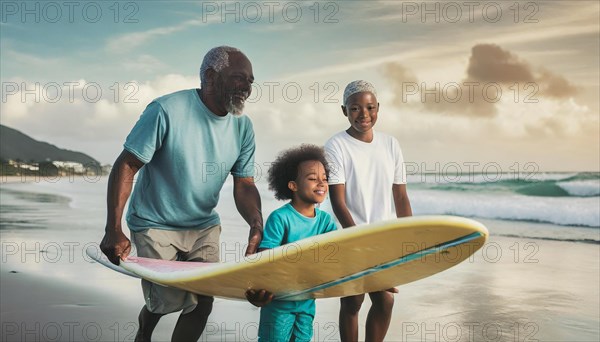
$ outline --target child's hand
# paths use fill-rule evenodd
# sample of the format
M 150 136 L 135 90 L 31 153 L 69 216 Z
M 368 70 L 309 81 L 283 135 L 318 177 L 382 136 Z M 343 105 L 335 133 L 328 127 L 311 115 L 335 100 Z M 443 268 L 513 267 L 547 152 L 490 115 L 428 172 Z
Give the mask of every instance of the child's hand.
M 248 301 L 255 306 L 259 307 L 263 307 L 271 302 L 273 298 L 273 294 L 263 289 L 262 290 L 258 290 L 248 289 L 245 294 Z
M 393 287 L 391 288 L 390 288 L 384 291 L 392 293 L 397 293 L 400 291 L 397 288 Z

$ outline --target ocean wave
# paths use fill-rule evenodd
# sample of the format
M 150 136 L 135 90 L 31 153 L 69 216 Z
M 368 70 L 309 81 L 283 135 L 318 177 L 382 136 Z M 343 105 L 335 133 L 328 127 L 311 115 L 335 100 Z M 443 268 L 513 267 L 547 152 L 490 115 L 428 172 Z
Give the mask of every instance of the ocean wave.
M 595 197 L 600 196 L 600 173 L 581 173 L 577 174 L 543 174 L 536 178 L 521 178 L 517 175 L 503 174 L 500 176 L 489 176 L 471 177 L 467 179 L 463 177 L 458 178 L 454 181 L 441 175 L 428 175 L 419 182 L 415 177 L 412 178 L 414 186 L 418 189 L 427 189 L 443 191 L 482 193 L 493 193 L 516 194 L 528 196 L 545 197 Z
M 565 226 L 600 227 L 600 197 L 534 197 L 516 194 L 496 194 L 452 192 L 433 190 L 415 190 L 410 193 L 411 203 L 416 214 L 444 214 L 493 219 L 513 220 L 550 223 Z
M 564 182 L 560 182 L 556 185 L 565 191 L 572 196 L 589 197 L 596 196 L 600 196 L 600 180 L 574 180 L 576 181 Z
M 559 181 L 572 179 L 582 174 L 588 174 L 586 173 L 537 173 L 532 175 L 528 175 L 521 178 L 524 178 L 528 180 L 541 181 Z
M 526 184 L 526 185 L 516 188 L 514 192 L 528 196 L 554 197 L 567 197 L 571 194 L 557 184 L 553 182 L 540 182 L 538 183 Z
M 437 184 L 482 184 L 505 183 L 521 183 L 551 181 L 561 181 L 600 179 L 600 173 L 585 172 L 581 173 L 518 173 L 514 172 L 504 173 L 495 173 L 491 172 L 485 173 L 461 172 L 463 173 L 434 173 L 412 174 L 407 176 L 408 183 Z

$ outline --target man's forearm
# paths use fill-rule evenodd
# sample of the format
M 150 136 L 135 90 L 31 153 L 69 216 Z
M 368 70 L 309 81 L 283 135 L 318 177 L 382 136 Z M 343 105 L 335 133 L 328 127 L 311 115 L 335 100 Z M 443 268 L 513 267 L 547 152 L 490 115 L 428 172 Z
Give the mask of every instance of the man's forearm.
M 128 256 L 131 250 L 131 245 L 130 241 L 123 233 L 121 225 L 121 220 L 125 204 L 131 192 L 134 175 L 144 164 L 127 151 L 123 151 L 116 161 L 109 177 L 107 195 L 107 220 L 105 228 L 105 234 L 100 244 L 100 248 L 102 251 L 113 264 L 117 265 Z
M 131 193 L 135 174 L 143 164 L 131 160 L 132 157 L 126 155 L 127 152 L 123 152 L 118 158 L 109 176 L 107 194 L 107 213 L 106 230 L 121 230 L 121 221 L 125 205 Z
M 234 200 L 238 211 L 244 219 L 250 225 L 250 230 L 248 240 L 248 245 L 245 252 L 246 256 L 256 253 L 262 239 L 263 231 L 263 222 L 261 208 L 261 202 L 259 193 L 254 183 L 253 178 L 234 178 Z
M 234 185 L 234 198 L 237 210 L 250 227 L 252 229 L 258 229 L 262 231 L 263 225 L 263 220 L 261 208 L 261 201 L 259 193 L 253 181 L 245 180 L 243 181 L 237 181 Z

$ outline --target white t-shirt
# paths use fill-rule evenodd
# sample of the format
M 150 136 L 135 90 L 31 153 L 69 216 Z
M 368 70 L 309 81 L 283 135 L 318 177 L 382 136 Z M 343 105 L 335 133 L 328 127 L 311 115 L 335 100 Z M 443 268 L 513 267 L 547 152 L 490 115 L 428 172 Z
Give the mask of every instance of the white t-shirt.
M 406 184 L 406 172 L 402 152 L 398 141 L 392 136 L 379 132 L 373 131 L 373 139 L 371 143 L 366 143 L 352 137 L 346 131 L 342 131 L 330 138 L 325 145 L 325 150 L 330 167 L 329 185 L 345 184 L 346 204 L 356 224 L 369 223 L 395 218 L 395 209 L 393 201 L 392 184 Z

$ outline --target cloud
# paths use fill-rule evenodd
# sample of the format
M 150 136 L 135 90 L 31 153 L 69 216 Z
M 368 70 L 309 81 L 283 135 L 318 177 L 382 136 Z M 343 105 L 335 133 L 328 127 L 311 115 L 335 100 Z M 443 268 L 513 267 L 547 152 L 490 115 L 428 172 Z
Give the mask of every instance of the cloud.
M 147 104 L 157 97 L 179 90 L 199 87 L 198 76 L 185 76 L 173 74 L 159 76 L 152 80 L 144 82 L 131 81 L 123 84 L 98 84 L 84 79 L 78 80 L 73 88 L 63 85 L 51 86 L 30 80 L 12 79 L 10 85 L 14 84 L 9 94 L 4 94 L 5 98 L 0 105 L 2 124 L 19 130 L 40 140 L 55 144 L 63 148 L 82 151 L 103 162 L 112 162 L 121 150 L 124 139 L 139 117 Z M 96 89 L 101 89 L 101 96 L 96 96 Z
M 544 69 L 540 69 L 539 75 L 536 81 L 540 86 L 542 95 L 555 98 L 566 98 L 575 95 L 579 92 L 579 88 L 573 85 L 565 78 L 561 76 Z
M 166 68 L 166 64 L 161 61 L 153 56 L 144 54 L 139 56 L 135 59 L 127 60 L 122 63 L 123 67 L 127 69 L 146 72 L 147 73 L 153 73 L 163 68 Z
M 466 80 L 461 82 L 430 82 L 420 81 L 410 69 L 398 63 L 386 63 L 382 69 L 384 76 L 390 83 L 394 94 L 392 103 L 399 108 L 425 111 L 431 113 L 438 113 L 463 116 L 482 117 L 490 117 L 496 114 L 494 103 L 498 95 L 496 87 L 490 90 L 491 86 L 483 86 L 481 82 L 475 82 Z
M 21 52 L 8 48 L 2 51 L 2 58 L 6 58 L 7 60 L 18 61 L 18 63 L 22 65 L 26 65 L 29 67 L 48 67 L 49 65 L 56 66 L 63 60 L 59 58 L 41 57 L 34 55 Z
M 520 60 L 517 56 L 495 44 L 478 44 L 473 47 L 467 70 L 467 79 L 472 81 L 489 82 L 493 82 L 505 85 L 511 85 L 515 83 L 536 83 L 541 90 L 541 95 L 556 98 L 564 98 L 577 94 L 577 88 L 573 85 L 564 77 L 556 74 L 547 69 L 540 67 L 536 69 L 531 66 L 525 61 Z
M 428 112 L 482 118 L 491 118 L 498 114 L 498 105 L 512 96 L 514 101 L 530 101 L 534 102 L 541 98 L 565 99 L 578 94 L 578 88 L 562 76 L 557 74 L 546 68 L 540 67 L 535 68 L 515 54 L 494 44 L 478 44 L 472 47 L 466 70 L 466 77 L 460 81 L 443 82 L 435 81 L 424 82 L 418 80 L 413 71 L 398 63 L 390 63 L 384 64 L 382 71 L 395 93 L 393 105 L 400 106 L 420 107 Z
M 407 84 L 417 84 L 418 81 L 416 77 L 413 72 L 404 66 L 398 63 L 386 63 L 381 70 L 388 79 L 392 81 L 391 84 L 393 93 L 397 95 L 401 95 L 405 92 Z M 394 96 L 393 103 L 394 105 L 401 106 L 406 102 L 402 96 Z
M 148 42 L 161 36 L 169 35 L 186 29 L 190 27 L 197 26 L 206 25 L 212 22 L 208 20 L 195 20 L 188 20 L 178 25 L 159 27 L 145 31 L 128 33 L 113 38 L 107 42 L 106 49 L 113 52 L 128 52 Z
M 505 83 L 516 82 L 531 82 L 534 78 L 529 67 L 526 63 L 519 60 L 518 57 L 496 45 L 492 44 L 478 44 L 472 48 L 467 71 L 468 79 L 476 81 Z

